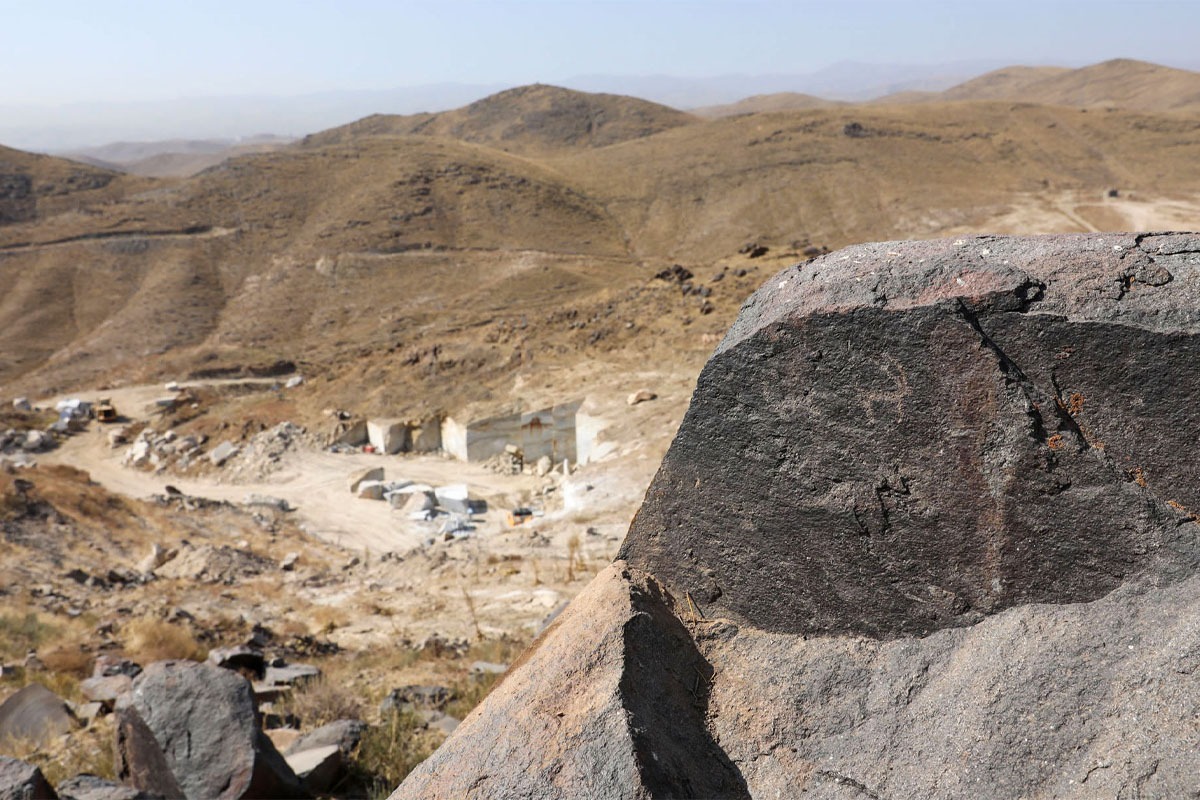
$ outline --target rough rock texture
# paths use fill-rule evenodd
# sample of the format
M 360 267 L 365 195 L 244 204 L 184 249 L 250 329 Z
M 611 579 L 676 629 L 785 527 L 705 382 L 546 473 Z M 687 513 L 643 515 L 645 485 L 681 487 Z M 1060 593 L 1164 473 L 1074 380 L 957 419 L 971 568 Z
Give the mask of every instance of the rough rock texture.
M 349 756 L 360 741 L 367 728 L 366 722 L 355 719 L 334 721 L 300 736 L 284 750 L 284 756 L 332 745 L 337 745 L 344 756 Z
M 1200 461 L 1194 449 L 1200 423 L 1200 256 L 1200 235 L 1089 235 L 883 243 L 853 247 L 783 271 L 752 296 L 700 376 L 690 409 L 626 539 L 620 556 L 654 574 L 679 596 L 687 594 L 705 612 L 782 633 L 855 631 L 888 638 L 965 624 L 1021 603 L 1094 601 L 1130 579 L 1170 583 L 1194 572 L 1200 557 L 1192 510 L 1200 510 Z
M 31 683 L 9 697 L 0 706 L 0 741 L 9 738 L 30 740 L 40 742 L 70 732 L 76 725 L 64 701 L 53 692 L 38 683 Z
M 0 800 L 54 800 L 58 797 L 53 789 L 45 779 L 38 767 L 23 761 L 0 755 Z
M 655 582 L 629 573 L 618 563 L 601 573 L 543 635 L 524 663 L 510 671 L 487 699 L 459 725 L 454 735 L 408 777 L 391 798 L 468 797 L 746 797 L 745 784 L 704 727 L 705 690 L 712 673 Z
M 146 793 L 134 788 L 103 779 L 93 775 L 82 774 L 69 779 L 59 784 L 57 788 L 60 800 L 161 800 L 160 796 Z
M 1192 509 L 1200 509 L 1200 405 L 1200 234 L 965 239 L 860 245 L 784 271 L 754 295 L 700 377 L 692 405 L 622 548 L 622 558 L 574 601 L 435 755 L 412 774 L 393 797 L 589 797 L 1036 798 L 1167 798 L 1200 796 L 1200 546 Z
M 226 798 L 302 797 L 306 794 L 292 771 L 259 727 L 251 686 L 242 676 L 212 664 L 177 661 L 152 663 L 134 682 L 131 693 L 122 696 L 117 706 L 117 777 L 126 784 L 167 797 Z

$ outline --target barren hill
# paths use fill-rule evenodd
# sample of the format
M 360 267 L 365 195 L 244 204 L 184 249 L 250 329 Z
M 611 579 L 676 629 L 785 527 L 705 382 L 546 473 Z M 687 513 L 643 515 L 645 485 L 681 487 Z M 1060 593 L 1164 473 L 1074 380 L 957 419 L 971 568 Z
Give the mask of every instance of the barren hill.
M 403 116 L 376 115 L 354 123 L 307 137 L 304 143 L 317 146 L 369 136 L 417 134 L 458 139 L 511 151 L 533 153 L 583 147 L 599 147 L 647 136 L 696 121 L 692 116 L 671 108 L 635 98 L 615 95 L 586 93 L 541 84 L 511 89 L 482 99 L 463 108 L 440 113 Z
M 757 114 L 706 121 L 665 109 L 652 125 L 632 112 L 606 116 L 597 109 L 662 109 L 627 98 L 585 95 L 539 86 L 502 95 L 421 123 L 421 133 L 386 133 L 342 129 L 278 151 L 236 158 L 187 180 L 153 182 L 14 152 L 11 162 L 35 165 L 38 216 L 0 226 L 0 382 L 32 392 L 113 381 L 140 381 L 294 361 L 312 376 L 311 409 L 351 401 L 371 413 L 441 408 L 497 400 L 516 374 L 573 373 L 590 363 L 670 363 L 694 369 L 754 283 L 756 265 L 801 260 L 813 249 L 871 239 L 952 235 L 971 230 L 1030 232 L 1186 226 L 1200 181 L 1200 119 L 1119 111 L 1085 115 L 1060 107 L 982 103 L 847 107 Z M 61 198 L 53 190 L 68 178 L 105 184 Z M 652 277 L 678 262 L 695 279 L 659 281 Z M 753 262 L 736 252 L 751 241 L 770 248 L 766 259 Z M 740 269 L 752 272 L 721 282 L 712 279 Z M 498 146 L 463 141 L 474 136 L 497 140 Z M 557 142 L 538 156 L 536 142 Z
M 54 214 L 89 203 L 98 203 L 120 195 L 138 184 L 121 178 L 114 171 L 52 157 L 33 154 L 0 146 L 0 225 L 29 221 Z
M 992 72 L 948 90 L 938 97 L 943 100 L 1012 100 L 1052 105 L 1130 109 L 1142 111 L 1200 111 L 1200 73 L 1172 68 L 1130 59 L 1116 59 L 1078 69 L 1015 67 Z
M 717 118 L 744 114 L 800 110 L 819 108 L 828 108 L 847 105 L 843 102 L 830 100 L 803 93 L 789 92 L 750 96 L 734 103 L 691 109 L 691 113 L 704 118 Z

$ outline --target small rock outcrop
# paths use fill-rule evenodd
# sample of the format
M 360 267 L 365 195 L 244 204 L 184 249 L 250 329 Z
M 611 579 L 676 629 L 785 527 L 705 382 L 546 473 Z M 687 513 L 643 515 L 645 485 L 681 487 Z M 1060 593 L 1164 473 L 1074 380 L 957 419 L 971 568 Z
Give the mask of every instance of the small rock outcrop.
M 75 727 L 75 723 L 64 701 L 53 692 L 38 683 L 32 683 L 8 697 L 0 707 L 0 741 L 8 738 L 41 742 L 69 732 Z
M 1200 767 L 1195 674 L 1200 667 L 1200 464 L 1194 446 L 1200 431 L 1200 234 L 1092 234 L 1025 238 L 986 237 L 855 246 L 782 271 L 754 294 L 700 376 L 692 404 L 613 565 L 576 598 L 439 750 L 412 773 L 392 797 L 456 797 L 475 791 L 494 798 L 588 797 L 1059 798 L 1191 796 Z
M 296 776 L 259 727 L 251 684 L 235 672 L 207 663 L 168 661 L 151 664 L 134 680 L 132 690 L 118 701 L 116 713 L 117 741 L 117 778 L 124 783 L 150 793 L 171 797 L 238 799 L 243 798 L 293 798 L 307 795 Z
M 29 763 L 5 756 L 0 756 L 0 800 L 57 800 L 58 796 L 45 779 L 39 768 Z

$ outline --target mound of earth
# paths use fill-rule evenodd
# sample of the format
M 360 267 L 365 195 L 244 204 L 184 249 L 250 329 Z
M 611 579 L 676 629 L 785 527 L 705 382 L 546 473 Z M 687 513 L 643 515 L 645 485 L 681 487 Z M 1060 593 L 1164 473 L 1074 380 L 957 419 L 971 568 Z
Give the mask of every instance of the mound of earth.
M 474 791 L 493 797 L 549 797 L 573 792 L 605 797 L 810 795 L 825 798 L 1187 796 L 1200 769 L 1199 696 L 1189 678 L 1200 665 L 1200 528 L 1196 523 L 1198 461 L 1190 455 L 1200 425 L 1189 401 L 1200 388 L 1200 234 L 1146 234 L 894 242 L 853 247 L 783 271 L 751 297 L 700 377 L 691 407 L 627 537 L 618 561 L 577 598 L 491 696 L 392 797 L 451 797 Z
M 517 152 L 533 152 L 580 147 L 601 147 L 647 136 L 696 121 L 691 115 L 659 104 L 627 96 L 582 92 L 548 85 L 536 84 L 507 90 L 484 98 L 460 109 L 433 114 L 399 115 L 377 115 L 307 137 L 305 145 L 324 145 L 349 141 L 366 136 L 415 134 L 451 138 Z

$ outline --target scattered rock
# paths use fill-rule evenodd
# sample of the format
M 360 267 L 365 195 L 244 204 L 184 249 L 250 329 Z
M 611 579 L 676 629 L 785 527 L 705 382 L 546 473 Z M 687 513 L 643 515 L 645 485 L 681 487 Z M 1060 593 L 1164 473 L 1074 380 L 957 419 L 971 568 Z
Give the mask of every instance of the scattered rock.
M 647 389 L 643 389 L 632 393 L 627 397 L 627 405 L 632 406 L 645 402 L 657 399 L 657 394 Z
M 380 703 L 380 713 L 385 714 L 403 711 L 412 711 L 418 709 L 442 709 L 453 697 L 453 693 L 448 687 L 432 685 L 411 685 L 393 689 Z
M 153 663 L 135 680 L 133 691 L 123 697 L 117 708 L 117 774 L 121 780 L 142 790 L 172 796 L 233 799 L 253 797 L 300 797 L 306 794 L 294 772 L 259 728 L 250 683 L 236 673 L 210 664 L 170 661 Z
M 26 452 L 35 453 L 48 449 L 52 441 L 51 437 L 41 431 L 35 430 L 31 430 L 26 433 L 21 446 Z
M 239 446 L 229 441 L 225 441 L 216 446 L 209 454 L 209 460 L 215 466 L 219 467 L 239 452 Z
M 17 397 L 12 402 L 12 406 L 15 411 L 22 412 L 32 412 L 32 407 L 27 397 Z
M 360 487 L 364 482 L 381 483 L 385 480 L 385 471 L 383 467 L 375 467 L 357 473 L 351 478 L 350 485 L 350 493 L 357 494 Z
M 537 461 L 534 468 L 535 474 L 539 477 L 544 477 L 552 471 L 553 467 L 553 462 L 549 455 L 542 455 Z
M 281 666 L 267 666 L 263 677 L 264 683 L 279 685 L 299 686 L 319 678 L 322 674 L 320 668 L 310 665 L 297 664 Z
M 431 486 L 418 485 L 387 493 L 387 499 L 392 508 L 407 514 L 430 511 L 437 507 L 437 502 Z
M 299 553 L 292 551 L 287 553 L 280 563 L 279 567 L 281 571 L 293 571 L 300 558 Z
M 305 378 L 299 374 L 291 377 L 285 382 L 284 387 L 288 389 L 297 388 L 305 383 Z
M 130 690 L 133 680 L 130 676 L 118 674 L 109 676 L 87 678 L 79 684 L 81 694 L 90 701 L 101 703 L 109 710 L 113 708 L 120 695 Z
M 344 759 L 340 748 L 335 745 L 322 747 L 300 751 L 286 757 L 287 763 L 301 780 L 308 791 L 317 794 L 325 793 L 337 782 L 344 769 Z
M 382 500 L 385 487 L 385 483 L 381 481 L 373 480 L 359 482 L 357 492 L 357 497 L 361 499 Z
M 57 800 L 58 796 L 46 780 L 38 767 L 23 761 L 0 755 L 0 800 Z
M 31 683 L 6 699 L 0 706 L 0 741 L 9 738 L 30 740 L 36 742 L 44 742 L 54 737 L 68 733 L 75 727 L 71 713 L 62 699 L 39 683 Z
M 134 678 L 142 672 L 142 667 L 131 660 L 110 655 L 102 654 L 94 660 L 92 677 L 105 677 L 122 675 Z
M 681 285 L 692 280 L 695 274 L 678 264 L 675 265 L 656 274 L 655 279 Z
M 746 256 L 751 259 L 760 257 L 769 252 L 769 247 L 756 242 L 752 242 L 744 245 L 738 251 L 738 253 Z
M 93 775 L 81 774 L 60 783 L 57 788 L 59 800 L 161 800 L 160 795 L 147 793 L 132 787 L 113 782 Z
M 348 757 L 361 740 L 367 728 L 367 724 L 359 720 L 338 720 L 320 727 L 300 736 L 284 751 L 285 755 L 330 746 L 337 746 Z
M 162 546 L 157 543 L 152 543 L 150 552 L 137 564 L 137 570 L 143 574 L 151 574 L 160 566 L 168 560 L 169 556 Z
M 244 500 L 244 505 L 251 506 L 257 506 L 269 508 L 282 512 L 289 512 L 294 510 L 286 499 L 276 497 L 268 495 L 253 493 L 249 493 Z

